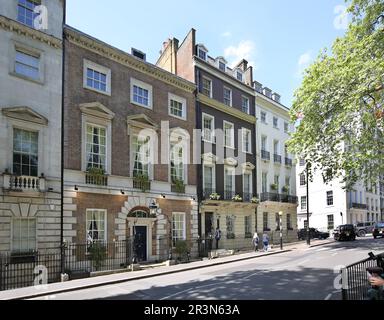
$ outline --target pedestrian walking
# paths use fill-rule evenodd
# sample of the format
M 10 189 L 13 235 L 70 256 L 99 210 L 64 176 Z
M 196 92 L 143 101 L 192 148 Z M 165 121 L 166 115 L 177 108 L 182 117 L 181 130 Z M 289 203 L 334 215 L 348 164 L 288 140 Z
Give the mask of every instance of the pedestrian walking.
M 268 252 L 269 242 L 269 238 L 267 234 L 265 232 L 263 235 L 263 244 L 265 253 L 267 250 Z
M 254 247 L 255 252 L 256 251 L 258 251 L 259 239 L 257 232 L 255 232 L 252 239 L 252 243 Z
M 216 250 L 218 249 L 219 245 L 219 241 L 221 238 L 221 231 L 219 227 L 217 227 L 215 233 L 216 246 Z

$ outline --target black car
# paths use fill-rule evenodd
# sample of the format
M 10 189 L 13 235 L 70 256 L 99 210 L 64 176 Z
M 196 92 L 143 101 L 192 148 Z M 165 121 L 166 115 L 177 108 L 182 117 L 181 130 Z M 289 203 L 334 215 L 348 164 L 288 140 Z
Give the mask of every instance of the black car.
M 380 223 L 376 223 L 373 230 L 373 236 L 376 240 L 377 237 L 384 237 L 384 222 L 378 222 Z
M 349 240 L 356 240 L 356 233 L 355 226 L 352 224 L 347 224 L 345 225 L 341 225 L 336 228 L 334 232 L 334 238 L 336 241 Z
M 317 229 L 313 228 L 309 228 L 309 232 L 311 240 L 312 239 L 316 238 L 319 239 L 326 239 L 330 236 L 329 232 L 322 232 Z M 303 229 L 298 230 L 298 239 L 301 240 L 306 240 L 307 238 L 307 229 L 305 228 Z

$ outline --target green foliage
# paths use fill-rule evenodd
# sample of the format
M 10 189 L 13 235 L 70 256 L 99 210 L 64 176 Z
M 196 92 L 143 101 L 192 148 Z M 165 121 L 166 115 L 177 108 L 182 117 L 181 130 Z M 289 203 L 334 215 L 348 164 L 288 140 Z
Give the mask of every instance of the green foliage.
M 180 260 L 182 256 L 186 255 L 189 251 L 190 249 L 186 240 L 177 240 L 175 245 L 175 249 L 174 249 L 176 254 L 177 254 L 179 258 Z
M 278 188 L 277 184 L 274 184 L 274 183 L 270 185 L 271 190 L 275 190 L 274 191 L 278 189 Z
M 185 191 L 185 185 L 183 180 L 174 179 L 173 182 L 174 187 L 176 192 L 179 193 L 184 193 Z
M 259 204 L 260 200 L 256 197 L 253 197 L 251 200 L 251 202 L 255 204 Z
M 232 199 L 232 201 L 237 202 L 242 202 L 243 200 L 241 196 L 237 194 L 238 195 L 235 195 Z
M 220 195 L 216 193 L 212 193 L 210 196 L 210 200 L 220 200 L 221 195 L 220 197 Z
M 283 186 L 282 188 L 282 192 L 287 193 L 289 192 L 289 186 Z
M 92 261 L 94 268 L 95 266 L 96 271 L 100 270 L 100 268 L 107 257 L 107 251 L 106 247 L 102 244 L 98 242 L 95 242 L 90 245 L 89 252 L 91 262 Z
M 384 172 L 384 58 L 384 0 L 352 0 L 348 11 L 353 15 L 353 20 L 345 36 L 336 40 L 333 45 L 331 55 L 325 49 L 319 54 L 315 62 L 306 70 L 301 87 L 296 91 L 291 113 L 292 122 L 298 121 L 298 113 L 304 116 L 288 144 L 289 150 L 310 162 L 309 175 L 312 180 L 313 170 L 318 170 L 322 172 L 324 181 L 329 182 L 336 178 L 340 178 L 345 184 L 345 188 L 350 190 L 357 181 L 361 179 L 369 186 L 377 182 L 377 177 Z
M 142 192 L 145 192 L 150 189 L 150 183 L 148 175 L 142 174 L 136 174 L 133 179 L 135 184 L 140 188 Z

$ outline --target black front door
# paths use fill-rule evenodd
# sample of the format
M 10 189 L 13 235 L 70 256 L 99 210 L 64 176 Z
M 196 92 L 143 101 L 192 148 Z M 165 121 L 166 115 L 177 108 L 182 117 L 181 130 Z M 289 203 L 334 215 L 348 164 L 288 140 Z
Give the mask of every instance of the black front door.
M 212 235 L 213 229 L 213 213 L 205 213 L 205 237 L 210 237 L 208 236 Z
M 147 227 L 145 226 L 135 226 L 135 241 L 134 239 L 135 245 L 135 251 L 137 258 L 138 262 L 145 261 L 147 260 Z

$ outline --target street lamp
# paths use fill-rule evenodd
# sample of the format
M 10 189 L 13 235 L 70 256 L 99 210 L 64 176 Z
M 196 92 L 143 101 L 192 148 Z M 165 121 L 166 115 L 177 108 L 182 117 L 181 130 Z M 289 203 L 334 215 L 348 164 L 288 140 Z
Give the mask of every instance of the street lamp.
M 282 229 L 282 217 L 283 213 L 281 210 L 279 213 L 279 221 L 280 237 L 280 249 L 283 250 L 283 244 Z
M 169 237 L 169 241 L 170 241 L 169 245 L 168 258 L 170 260 L 172 260 L 172 223 L 168 216 L 164 215 L 168 222 L 170 230 Z M 157 217 L 159 214 L 160 213 L 158 209 L 159 209 L 158 206 L 154 200 L 153 200 L 151 204 L 149 205 L 150 213 L 151 215 L 155 215 Z
M 307 204 L 306 202 L 307 210 L 307 244 L 309 247 L 310 243 L 309 220 L 309 166 L 310 166 L 309 162 L 307 162 L 306 167 L 306 196 Z

